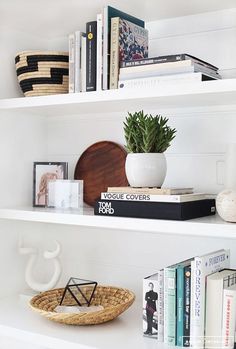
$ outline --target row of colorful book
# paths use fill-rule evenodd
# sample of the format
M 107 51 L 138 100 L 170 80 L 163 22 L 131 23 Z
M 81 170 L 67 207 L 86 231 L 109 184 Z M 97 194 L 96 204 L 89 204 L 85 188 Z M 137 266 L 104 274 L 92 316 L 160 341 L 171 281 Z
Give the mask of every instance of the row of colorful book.
M 215 214 L 216 210 L 215 205 L 215 199 L 209 197 L 203 193 L 194 193 L 192 188 L 144 188 L 122 187 L 109 187 L 107 192 L 101 193 L 101 198 L 96 201 L 94 209 L 95 215 L 132 217 L 141 218 L 176 220 L 186 220 Z
M 200 59 L 188 54 L 175 54 L 164 56 L 149 58 L 148 53 L 148 31 L 145 27 L 144 21 L 110 6 L 106 6 L 97 16 L 96 20 L 87 23 L 85 32 L 77 31 L 69 35 L 69 93 L 75 92 L 96 91 L 121 88 L 154 88 L 158 85 L 167 83 L 192 82 L 215 79 L 221 78 L 217 67 Z
M 211 253 L 189 259 L 164 268 L 152 275 L 147 277 L 143 280 L 143 330 L 144 336 L 154 338 L 171 346 L 190 347 L 212 349 L 234 348 L 234 344 L 236 319 L 236 269 L 230 269 L 230 251 L 222 249 Z

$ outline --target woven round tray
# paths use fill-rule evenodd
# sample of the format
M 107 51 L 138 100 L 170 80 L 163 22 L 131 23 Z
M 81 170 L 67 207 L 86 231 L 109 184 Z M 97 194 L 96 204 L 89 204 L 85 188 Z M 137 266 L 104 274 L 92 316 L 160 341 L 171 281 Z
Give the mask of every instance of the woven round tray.
M 54 309 L 59 305 L 64 289 L 62 288 L 44 292 L 32 298 L 30 302 L 30 306 L 33 310 L 38 312 L 45 317 L 50 320 L 64 324 L 73 325 L 89 325 L 100 324 L 112 320 L 129 308 L 134 301 L 135 295 L 129 290 L 121 288 L 104 286 L 97 286 L 91 305 L 100 305 L 105 308 L 102 310 L 90 313 L 83 312 L 77 314 L 67 313 L 57 313 Z M 75 301 L 68 292 L 67 292 L 62 305 L 77 305 Z M 91 293 L 91 287 L 88 286 L 83 288 L 83 293 L 88 297 Z

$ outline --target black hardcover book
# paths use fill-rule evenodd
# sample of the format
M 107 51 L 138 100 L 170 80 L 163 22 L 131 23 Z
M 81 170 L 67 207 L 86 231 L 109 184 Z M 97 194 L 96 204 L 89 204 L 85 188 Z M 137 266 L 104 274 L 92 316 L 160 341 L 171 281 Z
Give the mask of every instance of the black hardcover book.
M 97 50 L 97 24 L 96 20 L 91 22 L 86 23 L 86 91 L 95 91 L 96 89 L 96 72 Z
M 141 59 L 129 61 L 126 61 L 120 62 L 120 67 L 123 68 L 136 66 L 154 64 L 158 64 L 172 62 L 176 62 L 184 60 L 192 60 L 192 62 L 205 66 L 205 67 L 215 71 L 218 71 L 218 67 L 215 66 L 198 58 L 188 54 L 177 54 L 175 55 L 159 56 L 151 58 Z
M 183 346 L 185 347 L 189 347 L 190 345 L 190 326 L 191 306 L 191 266 L 186 266 L 184 269 L 184 300 L 183 309 L 184 313 L 183 322 Z
M 178 220 L 186 220 L 215 214 L 215 199 L 205 199 L 203 200 L 180 203 L 153 202 L 127 201 L 115 201 L 105 200 L 97 200 L 95 204 L 94 213 L 95 215 L 116 216 L 128 217 L 145 218 L 157 219 Z

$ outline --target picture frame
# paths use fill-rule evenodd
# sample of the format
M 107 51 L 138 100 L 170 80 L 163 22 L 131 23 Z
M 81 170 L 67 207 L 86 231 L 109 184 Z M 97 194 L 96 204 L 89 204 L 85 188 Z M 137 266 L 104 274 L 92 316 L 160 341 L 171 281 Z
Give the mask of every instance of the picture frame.
M 57 179 L 68 179 L 68 162 L 34 162 L 33 165 L 33 207 L 46 207 L 47 188 L 47 184 L 48 180 Z
M 78 210 L 83 208 L 83 180 L 48 180 L 47 199 L 47 207 L 51 208 L 68 209 L 74 209 Z

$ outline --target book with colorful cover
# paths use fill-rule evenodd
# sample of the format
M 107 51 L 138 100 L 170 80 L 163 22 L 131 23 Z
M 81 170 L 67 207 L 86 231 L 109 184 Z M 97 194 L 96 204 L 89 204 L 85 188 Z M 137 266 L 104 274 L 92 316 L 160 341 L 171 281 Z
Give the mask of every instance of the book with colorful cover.
M 131 60 L 139 59 L 148 57 L 148 30 L 129 21 L 118 17 L 111 18 L 111 37 L 110 60 L 110 89 L 118 88 L 119 66 L 120 62 L 126 60 L 126 61 Z
M 144 28 L 146 23 L 142 20 L 137 18 L 117 9 L 110 6 L 105 6 L 103 12 L 103 65 L 103 89 L 108 89 L 109 83 L 109 76 L 110 68 L 109 70 L 110 56 L 110 38 L 111 22 L 111 18 L 115 17 L 119 17 L 125 20 L 127 20 L 139 26 Z
M 222 249 L 218 251 L 201 256 L 195 257 L 191 264 L 192 277 L 191 284 L 191 308 L 190 331 L 190 343 L 192 347 L 197 348 L 204 348 L 205 321 L 205 307 L 206 277 L 211 274 L 215 272 L 225 268 L 229 268 L 230 262 L 230 251 Z

